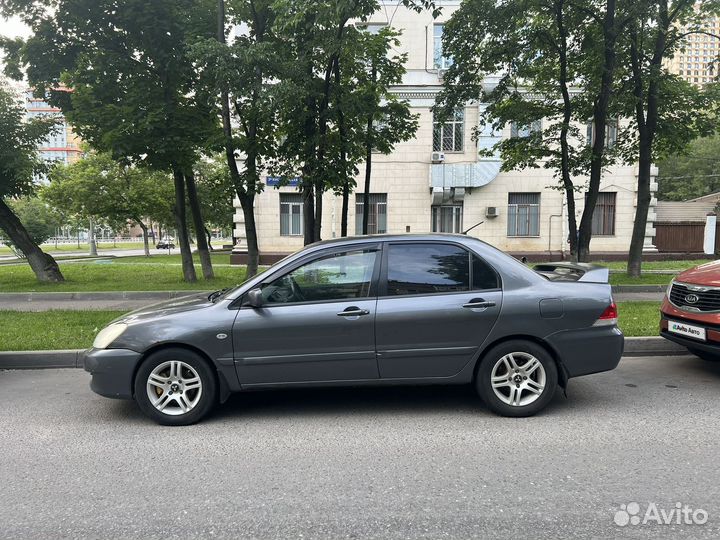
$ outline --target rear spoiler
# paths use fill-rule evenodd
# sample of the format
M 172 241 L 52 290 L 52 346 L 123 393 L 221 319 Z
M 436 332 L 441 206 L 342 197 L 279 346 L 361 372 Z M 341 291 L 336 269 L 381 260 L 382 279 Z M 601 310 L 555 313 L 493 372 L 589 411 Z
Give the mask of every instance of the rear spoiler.
M 586 263 L 560 262 L 550 262 L 534 265 L 533 270 L 543 276 L 552 281 L 575 281 L 599 283 L 609 283 L 609 269 L 605 267 L 598 265 Z

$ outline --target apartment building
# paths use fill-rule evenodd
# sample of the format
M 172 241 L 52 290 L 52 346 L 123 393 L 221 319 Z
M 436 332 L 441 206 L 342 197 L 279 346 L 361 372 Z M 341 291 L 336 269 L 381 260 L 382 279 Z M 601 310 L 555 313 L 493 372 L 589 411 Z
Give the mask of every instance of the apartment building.
M 408 53 L 407 73 L 402 84 L 393 89 L 400 98 L 408 100 L 413 111 L 419 115 L 419 128 L 414 139 L 398 144 L 390 155 L 376 154 L 373 159 L 368 231 L 372 233 L 419 233 L 438 232 L 459 233 L 471 229 L 468 233 L 507 251 L 520 254 L 545 254 L 558 258 L 568 252 L 567 205 L 552 171 L 541 167 L 502 173 L 500 157 L 480 157 L 477 150 L 490 147 L 504 137 L 522 136 L 543 126 L 518 127 L 509 125 L 502 133 L 484 129 L 475 140 L 471 135 L 485 104 L 470 101 L 445 123 L 438 123 L 430 110 L 442 85 L 443 70 L 453 61 L 442 52 L 443 23 L 458 6 L 460 2 L 444 1 L 442 19 L 434 20 L 429 13 L 416 13 L 388 1 L 370 21 L 371 25 L 391 25 L 402 32 L 400 51 Z M 606 171 L 601 181 L 600 196 L 594 215 L 591 248 L 595 253 L 626 253 L 629 247 L 636 204 L 636 166 L 613 166 Z M 302 199 L 295 182 L 277 188 L 277 179 L 265 177 L 265 191 L 257 196 L 255 210 L 261 256 L 265 262 L 303 247 Z M 323 205 L 322 239 L 340 236 L 342 199 L 332 193 L 325 193 Z M 246 249 L 243 214 L 236 200 L 234 261 L 241 262 Z M 363 198 L 360 191 L 351 195 L 349 234 L 361 234 Z M 652 252 L 656 201 L 653 196 L 644 246 Z M 579 221 L 585 195 L 578 192 L 576 200 Z M 363 186 L 364 170 L 360 167 L 357 184 Z M 612 141 L 616 128 L 610 128 L 607 135 Z M 592 126 L 587 126 L 587 134 L 592 137 Z M 578 186 L 587 179 L 576 178 Z
M 44 97 L 36 97 L 30 88 L 24 92 L 26 115 L 29 118 L 40 116 L 51 116 L 59 119 L 58 127 L 39 147 L 39 151 L 42 158 L 47 161 L 59 161 L 66 164 L 79 160 L 82 153 L 79 139 L 74 133 L 70 125 L 64 118 L 60 109 L 49 104 Z
M 684 45 L 667 64 L 668 70 L 680 76 L 685 80 L 697 86 L 701 86 L 710 82 L 718 80 L 718 62 L 720 58 L 720 36 L 720 17 L 713 15 L 706 18 L 698 28 L 698 33 L 691 34 L 686 37 Z M 691 28 L 685 27 L 681 30 L 688 32 Z

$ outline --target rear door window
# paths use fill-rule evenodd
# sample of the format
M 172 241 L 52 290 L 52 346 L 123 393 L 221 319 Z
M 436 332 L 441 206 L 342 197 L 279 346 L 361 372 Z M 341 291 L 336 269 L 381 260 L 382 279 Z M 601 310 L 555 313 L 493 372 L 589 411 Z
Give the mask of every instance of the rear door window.
M 393 296 L 461 292 L 470 290 L 470 262 L 469 253 L 459 246 L 448 244 L 428 244 L 415 243 L 411 244 L 392 244 L 388 245 L 387 294 Z

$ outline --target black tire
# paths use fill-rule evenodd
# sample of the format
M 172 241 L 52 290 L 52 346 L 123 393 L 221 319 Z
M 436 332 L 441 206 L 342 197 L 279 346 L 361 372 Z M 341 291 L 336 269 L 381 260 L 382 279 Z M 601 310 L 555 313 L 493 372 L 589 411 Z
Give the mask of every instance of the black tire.
M 556 363 L 549 353 L 541 346 L 530 341 L 522 340 L 513 340 L 499 344 L 486 353 L 483 357 L 478 368 L 475 382 L 477 392 L 489 409 L 499 415 L 511 417 L 525 417 L 534 415 L 546 407 L 555 394 L 558 382 L 558 373 Z M 508 364 L 504 363 L 498 366 L 497 376 L 508 376 L 508 383 L 498 388 L 498 392 L 512 401 L 519 391 L 519 401 L 533 400 L 525 404 L 518 404 L 512 405 L 502 400 L 496 393 L 491 384 L 491 377 L 496 364 L 500 363 L 502 359 L 512 353 L 518 353 L 517 360 L 513 360 L 519 369 L 515 372 L 506 373 Z M 534 371 L 529 369 L 530 375 L 523 380 L 524 372 L 522 368 L 530 365 L 530 357 L 534 357 L 540 364 L 544 371 L 544 383 L 538 397 L 533 397 L 536 393 L 526 389 L 527 385 L 533 382 L 538 385 L 536 380 L 540 378 L 543 372 L 536 367 Z M 520 380 L 511 382 L 516 376 L 520 376 Z
M 168 348 L 157 351 L 148 356 L 141 365 L 135 377 L 134 386 L 134 398 L 143 413 L 161 425 L 178 426 L 193 424 L 199 421 L 209 414 L 217 401 L 217 382 L 213 371 L 206 361 L 198 354 L 182 348 Z M 181 377 L 187 377 L 188 381 L 195 379 L 194 369 L 200 382 L 200 387 L 187 390 L 180 388 L 174 393 L 175 397 L 166 396 L 166 411 L 177 411 L 177 415 L 158 410 L 150 400 L 148 386 L 148 379 L 155 369 L 173 361 L 181 362 L 186 365 L 173 364 L 180 367 Z M 184 393 L 190 401 L 197 399 L 193 406 L 186 412 L 179 412 L 183 406 L 178 399 Z M 151 388 L 156 392 L 159 398 L 173 392 L 169 382 L 168 387 L 163 389 L 158 385 Z M 171 379 L 169 368 L 162 367 L 162 377 Z
M 720 354 L 716 354 L 693 348 L 688 348 L 689 352 L 698 357 L 706 361 L 713 362 L 720 362 Z

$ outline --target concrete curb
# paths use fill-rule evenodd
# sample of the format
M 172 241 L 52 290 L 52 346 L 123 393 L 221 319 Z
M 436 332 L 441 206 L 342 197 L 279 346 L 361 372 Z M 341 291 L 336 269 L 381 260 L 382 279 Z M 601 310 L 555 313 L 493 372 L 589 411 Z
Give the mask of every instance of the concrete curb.
M 50 350 L 28 351 L 6 351 L 0 352 L 0 369 L 10 370 L 11 369 L 38 369 L 61 368 L 82 368 L 82 356 L 85 350 L 83 349 L 72 349 L 68 350 Z
M 186 291 L 109 291 L 87 292 L 36 292 L 14 293 L 0 293 L 0 301 L 7 302 L 30 302 L 53 301 L 86 301 L 109 300 L 158 300 L 171 299 L 189 295 L 202 294 L 207 294 L 213 291 L 208 290 L 188 290 Z
M 84 349 L 74 350 L 17 351 L 0 352 L 0 370 L 66 368 L 83 368 L 82 364 Z M 673 356 L 690 354 L 685 347 L 657 336 L 649 337 L 633 337 L 625 338 L 625 344 L 624 357 L 661 356 Z

